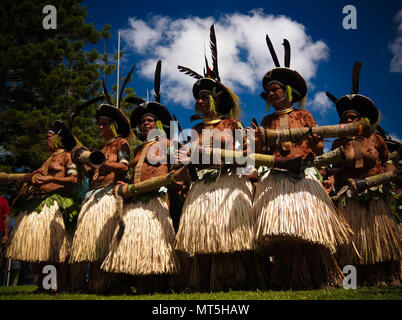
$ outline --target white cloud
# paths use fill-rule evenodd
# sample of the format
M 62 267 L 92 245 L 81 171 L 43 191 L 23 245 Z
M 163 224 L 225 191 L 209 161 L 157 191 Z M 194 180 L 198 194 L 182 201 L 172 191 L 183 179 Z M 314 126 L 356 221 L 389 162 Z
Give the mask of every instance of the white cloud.
M 333 107 L 333 103 L 327 97 L 325 92 L 321 91 L 315 94 L 313 100 L 307 102 L 307 107 L 312 111 L 319 112 L 322 116 L 326 114 L 330 108 L 331 109 Z
M 265 41 L 265 35 L 268 33 L 278 56 L 279 61 L 283 67 L 284 52 L 282 43 L 284 38 L 288 39 L 291 45 L 291 67 L 301 73 L 309 84 L 315 75 L 319 62 L 328 58 L 328 46 L 321 40 L 314 42 L 307 33 L 303 25 L 284 16 L 265 15 L 262 9 L 251 11 L 248 15 L 236 13 L 224 15 L 218 21 L 211 17 L 206 18 L 192 17 L 174 20 L 168 17 L 158 16 L 152 16 L 146 21 L 134 18 L 129 18 L 129 28 L 122 30 L 122 38 L 125 42 L 128 50 L 132 50 L 135 54 L 144 56 L 143 60 L 137 63 L 137 68 L 141 75 L 149 79 L 153 79 L 156 61 L 162 59 L 162 76 L 161 91 L 166 99 L 189 108 L 193 105 L 192 87 L 194 79 L 178 71 L 177 66 L 182 65 L 203 75 L 204 61 L 204 47 L 210 65 L 212 64 L 209 46 L 209 27 L 215 23 L 217 42 L 219 70 L 222 82 L 238 93 L 246 92 L 256 94 L 261 90 L 261 81 L 265 73 L 274 67 L 272 60 Z
M 390 72 L 398 72 L 402 73 L 402 8 L 396 15 L 394 19 L 398 26 L 397 36 L 392 42 L 389 46 L 390 49 L 393 55 L 393 57 L 390 64 Z

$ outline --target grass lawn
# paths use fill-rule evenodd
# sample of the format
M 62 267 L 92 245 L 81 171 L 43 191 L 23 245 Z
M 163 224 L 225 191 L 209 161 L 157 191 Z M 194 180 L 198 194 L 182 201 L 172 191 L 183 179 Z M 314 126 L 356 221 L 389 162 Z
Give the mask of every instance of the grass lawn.
M 0 287 L 0 300 L 402 300 L 402 287 L 364 287 L 356 289 L 313 290 L 301 291 L 238 291 L 205 293 L 171 293 L 163 294 L 157 293 L 150 295 L 138 295 L 133 293 L 133 295 L 105 295 L 66 293 L 50 294 L 34 293 L 37 287 L 33 285 L 29 286 L 20 286 Z

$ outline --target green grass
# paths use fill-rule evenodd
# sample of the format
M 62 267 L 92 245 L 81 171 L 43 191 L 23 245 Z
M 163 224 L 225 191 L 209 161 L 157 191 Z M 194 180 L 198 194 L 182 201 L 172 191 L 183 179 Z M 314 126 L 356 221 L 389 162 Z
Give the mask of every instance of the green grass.
M 66 293 L 51 294 L 35 293 L 36 286 L 12 286 L 8 287 L 0 287 L 0 300 L 402 300 L 402 287 L 363 287 L 355 290 L 351 289 L 318 290 L 296 291 L 238 291 L 205 293 L 175 293 L 163 294 L 157 293 L 150 295 L 105 295 Z

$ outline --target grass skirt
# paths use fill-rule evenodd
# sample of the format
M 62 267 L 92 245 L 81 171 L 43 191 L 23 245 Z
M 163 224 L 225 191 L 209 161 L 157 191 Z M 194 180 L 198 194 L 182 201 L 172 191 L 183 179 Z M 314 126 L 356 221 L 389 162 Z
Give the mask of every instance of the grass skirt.
M 109 247 L 117 224 L 117 217 L 116 213 L 117 205 L 117 200 L 114 195 L 110 194 L 104 192 L 103 194 L 96 194 L 91 196 L 83 205 L 78 217 L 77 226 L 74 236 L 71 250 L 70 263 L 82 262 L 86 261 L 91 262 L 102 260 L 105 258 L 109 251 Z M 97 192 L 103 192 L 102 189 Z
M 179 261 L 174 249 L 175 234 L 167 203 L 159 197 L 151 199 L 147 204 L 141 201 L 134 203 L 125 203 L 123 209 L 122 221 L 115 231 L 109 253 L 104 261 L 102 265 L 102 269 L 108 272 L 123 273 L 134 275 L 148 275 L 155 274 L 174 273 L 178 272 L 179 265 Z
M 220 175 L 214 182 L 196 181 L 191 187 L 184 204 L 179 227 L 176 237 L 176 249 L 190 254 L 227 253 L 251 250 L 254 248 L 254 233 L 256 220 L 254 211 L 252 209 L 252 186 L 250 181 L 245 177 L 240 177 L 231 172 Z
M 70 242 L 68 239 L 62 214 L 56 200 L 51 207 L 44 205 L 40 213 L 24 211 L 20 213 L 10 236 L 9 244 L 6 253 L 6 257 L 10 259 L 31 262 L 40 262 L 61 263 L 65 261 L 70 251 Z
M 373 264 L 393 260 L 398 261 L 402 260 L 402 241 L 400 229 L 395 220 L 390 207 L 380 195 L 378 198 L 372 198 L 369 202 L 367 206 L 362 206 L 358 200 L 352 199 L 347 199 L 345 208 L 341 200 L 337 206 L 343 213 L 355 234 L 353 240 L 360 254 L 360 258 L 355 254 L 353 249 L 348 246 L 345 250 L 339 262 L 341 265 L 354 264 Z
M 332 254 L 341 246 L 350 243 L 351 237 L 353 233 L 342 215 L 338 212 L 317 178 L 312 173 L 308 173 L 304 178 L 299 179 L 294 182 L 289 179 L 289 177 L 281 173 L 279 177 L 271 171 L 262 176 L 262 180 L 258 183 L 255 195 L 254 204 L 258 221 L 256 235 L 257 239 L 261 244 L 268 245 L 275 241 L 293 241 L 298 240 L 303 243 L 320 244 L 328 248 Z

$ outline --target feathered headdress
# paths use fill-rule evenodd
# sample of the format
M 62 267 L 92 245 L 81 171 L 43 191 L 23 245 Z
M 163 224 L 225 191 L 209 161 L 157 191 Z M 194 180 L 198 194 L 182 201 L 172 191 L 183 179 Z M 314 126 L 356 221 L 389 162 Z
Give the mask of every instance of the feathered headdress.
M 133 111 L 130 116 L 130 123 L 132 128 L 137 128 L 140 123 L 141 123 L 141 119 L 145 114 L 149 113 L 156 117 L 157 123 L 157 128 L 164 131 L 169 139 L 170 133 L 170 122 L 172 118 L 167 108 L 160 103 L 161 99 L 160 91 L 161 71 L 162 62 L 159 60 L 156 66 L 154 80 L 154 95 L 155 101 L 146 101 L 139 97 L 130 97 L 126 99 L 126 102 L 132 103 L 136 105 L 135 109 Z
M 307 86 L 305 81 L 303 77 L 296 71 L 290 69 L 290 65 L 291 49 L 289 41 L 286 39 L 283 40 L 284 52 L 285 50 L 284 59 L 284 66 L 286 67 L 281 67 L 275 51 L 271 41 L 268 35 L 266 35 L 266 42 L 272 58 L 275 64 L 275 68 L 267 72 L 264 77 L 262 81 L 262 86 L 266 92 L 268 83 L 272 81 L 278 81 L 285 85 L 291 87 L 288 93 L 290 96 L 291 103 L 299 102 L 306 96 L 307 92 Z M 266 102 L 267 99 L 267 93 L 263 91 L 260 95 Z
M 378 125 L 380 117 L 379 111 L 373 101 L 367 97 L 360 94 L 358 94 L 359 90 L 359 84 L 360 72 L 362 64 L 361 62 L 355 62 L 353 67 L 352 76 L 352 89 L 351 94 L 343 96 L 338 99 L 335 96 L 328 92 L 326 92 L 327 97 L 336 104 L 336 108 L 339 116 L 341 119 L 343 112 L 350 110 L 354 110 L 358 112 L 362 117 L 367 117 L 370 121 L 372 125 Z
M 210 26 L 210 45 L 212 60 L 212 70 L 210 67 L 205 54 L 205 63 L 204 74 L 203 76 L 192 70 L 186 67 L 179 65 L 178 70 L 198 80 L 193 86 L 193 94 L 195 99 L 198 99 L 199 93 L 201 90 L 205 90 L 209 91 L 214 99 L 219 95 L 220 103 L 215 107 L 220 114 L 229 114 L 229 118 L 238 119 L 240 115 L 240 107 L 239 98 L 227 87 L 221 83 L 218 66 L 218 59 L 216 35 L 214 25 Z

